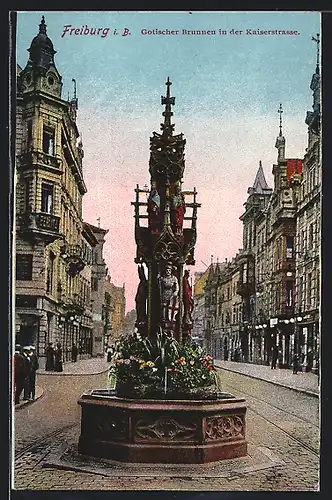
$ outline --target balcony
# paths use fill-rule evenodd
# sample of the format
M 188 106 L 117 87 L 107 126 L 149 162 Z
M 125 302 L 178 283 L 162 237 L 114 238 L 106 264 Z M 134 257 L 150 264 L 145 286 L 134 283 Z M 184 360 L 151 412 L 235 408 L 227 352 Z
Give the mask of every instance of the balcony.
M 243 283 L 239 281 L 237 284 L 237 289 L 236 287 L 237 294 L 243 297 L 245 297 L 251 295 L 253 292 L 254 294 L 254 289 L 255 287 L 253 282 L 245 283 Z
M 79 274 L 84 268 L 87 263 L 86 255 L 86 251 L 81 245 L 75 244 L 64 244 L 61 249 L 61 257 L 65 260 L 67 267 L 67 271 L 70 276 L 73 277 Z
M 23 154 L 19 158 L 19 166 L 22 167 L 26 166 L 37 165 L 49 167 L 58 171 L 61 172 L 60 168 L 62 163 L 61 159 L 52 155 L 50 155 L 44 152 L 32 150 L 28 152 Z
M 46 241 L 44 242 L 50 243 L 62 237 L 61 233 L 59 231 L 60 217 L 50 214 L 38 212 L 27 212 L 21 217 L 20 224 L 23 232 L 29 237 L 41 237 Z

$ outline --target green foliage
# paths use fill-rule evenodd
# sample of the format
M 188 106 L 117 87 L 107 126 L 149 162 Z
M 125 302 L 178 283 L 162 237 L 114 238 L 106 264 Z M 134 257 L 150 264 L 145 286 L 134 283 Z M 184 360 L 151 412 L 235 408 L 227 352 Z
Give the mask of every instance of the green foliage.
M 123 338 L 116 344 L 113 359 L 113 364 L 110 369 L 110 377 L 116 377 L 116 386 L 119 395 L 126 393 L 143 397 L 150 394 L 161 394 L 165 385 L 165 374 L 167 370 L 167 393 L 175 393 L 183 396 L 196 393 L 202 395 L 217 390 L 217 379 L 212 357 L 207 355 L 204 350 L 189 338 L 181 345 L 174 337 L 172 332 L 167 333 L 161 329 L 157 334 L 156 343 L 152 344 L 147 338 L 143 338 L 137 333 L 131 336 Z

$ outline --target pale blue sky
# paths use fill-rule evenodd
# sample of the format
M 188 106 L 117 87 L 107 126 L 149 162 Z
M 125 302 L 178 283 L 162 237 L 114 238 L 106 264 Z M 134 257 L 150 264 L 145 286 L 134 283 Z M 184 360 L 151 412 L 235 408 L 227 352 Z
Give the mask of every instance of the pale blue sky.
M 304 83 L 310 80 L 315 52 L 315 46 L 310 37 L 320 31 L 320 15 L 316 13 L 294 13 L 282 12 L 256 13 L 252 12 L 218 13 L 195 12 L 191 14 L 176 12 L 69 12 L 45 12 L 48 33 L 57 51 L 56 63 L 64 81 L 64 98 L 72 88 L 71 79 L 76 77 L 80 101 L 84 103 L 92 99 L 108 110 L 116 113 L 141 112 L 163 92 L 165 78 L 168 74 L 176 87 L 181 89 L 181 99 L 176 102 L 177 114 L 192 116 L 192 108 L 204 115 L 215 115 L 217 109 L 224 113 L 229 110 L 248 108 L 270 113 L 275 111 L 275 102 L 281 101 L 290 114 L 303 113 L 303 108 L 307 106 L 310 90 Z M 226 29 L 280 29 L 299 30 L 300 36 L 273 36 L 237 35 L 194 36 L 190 35 L 166 36 L 144 36 L 139 32 L 143 29 Z M 26 51 L 30 44 L 33 34 L 38 32 L 38 26 L 42 13 L 27 12 L 18 14 L 17 55 L 19 64 L 24 66 L 28 55 Z M 86 24 L 90 27 L 110 27 L 110 32 L 106 37 L 87 35 L 61 35 L 65 24 L 78 28 Z M 131 35 L 126 37 L 111 34 L 116 27 L 120 32 L 125 27 L 129 28 Z
M 233 12 L 87 12 L 46 12 L 19 12 L 17 31 L 17 62 L 24 68 L 28 58 L 27 48 L 38 31 L 41 15 L 45 15 L 48 34 L 54 45 L 56 66 L 63 78 L 63 98 L 73 91 L 72 77 L 76 79 L 79 103 L 78 125 L 83 135 L 84 152 L 84 173 L 88 191 L 84 198 L 84 218 L 95 225 L 99 216 L 102 226 L 109 229 L 105 246 L 105 256 L 115 283 L 127 285 L 127 310 L 133 306 L 137 280 L 137 271 L 133 262 L 135 251 L 132 206 L 135 185 L 149 183 L 149 139 L 154 130 L 159 131 L 162 109 L 159 98 L 165 91 L 165 82 L 168 75 L 173 83 L 170 91 L 176 98 L 174 109 L 175 133 L 183 132 L 187 140 L 186 151 L 185 189 L 197 188 L 201 208 L 198 215 L 198 236 L 196 248 L 196 265 L 192 272 L 205 269 L 203 262 L 209 263 L 211 254 L 222 260 L 232 258 L 242 246 L 242 224 L 239 220 L 247 194 L 247 188 L 252 185 L 261 159 L 268 184 L 273 187 L 272 166 L 278 154 L 274 146 L 279 124 L 278 107 L 283 104 L 283 129 L 286 140 L 286 156 L 303 158 L 307 142 L 306 112 L 312 108 L 311 78 L 316 66 L 316 45 L 310 38 L 320 31 L 320 14 L 316 12 Z M 270 29 L 296 30 L 301 34 L 292 36 L 254 35 L 141 35 L 141 29 L 166 29 L 174 30 L 184 28 L 193 30 Z M 98 35 L 62 35 L 65 24 L 71 24 L 73 28 L 111 28 L 105 39 Z M 131 36 L 112 35 L 115 28 L 122 32 L 124 27 L 130 30 Z

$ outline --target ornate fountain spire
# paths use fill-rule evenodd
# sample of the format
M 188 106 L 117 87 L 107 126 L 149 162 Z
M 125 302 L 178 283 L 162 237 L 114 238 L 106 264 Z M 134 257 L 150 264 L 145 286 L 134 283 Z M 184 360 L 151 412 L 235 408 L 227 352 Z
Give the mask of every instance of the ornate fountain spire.
M 320 72 L 319 68 L 320 62 L 320 53 L 319 49 L 320 43 L 320 36 L 318 32 L 315 37 L 312 36 L 311 40 L 315 42 L 317 45 L 316 68 L 311 80 L 310 88 L 313 92 L 313 111 L 308 111 L 306 117 L 305 121 L 309 128 L 309 132 L 310 136 L 309 143 L 311 141 L 313 133 L 316 137 L 320 132 L 320 94 Z
M 161 128 L 163 135 L 167 135 L 171 136 L 174 130 L 175 125 L 171 123 L 171 118 L 173 115 L 171 108 L 172 105 L 175 105 L 175 97 L 170 97 L 170 87 L 172 84 L 168 76 L 166 83 L 166 97 L 161 95 L 161 104 L 165 106 L 165 110 L 162 114 L 164 117 L 164 123 L 161 124 Z
M 277 111 L 279 115 L 279 134 L 276 140 L 275 146 L 278 150 L 278 156 L 277 160 L 278 162 L 286 160 L 285 159 L 285 137 L 283 136 L 282 129 L 282 115 L 283 111 L 282 107 L 282 103 L 280 103 Z
M 320 44 L 320 35 L 318 32 L 314 38 L 312 35 L 312 41 L 314 41 L 317 45 L 317 51 L 316 68 L 316 74 L 319 74 L 319 68 L 320 50 L 319 48 Z
M 148 289 L 147 296 L 142 296 L 146 313 L 146 320 L 140 321 L 140 305 L 136 307 L 137 317 L 136 326 L 141 334 L 153 339 L 159 327 L 174 333 L 176 338 L 181 341 L 183 335 L 189 335 L 192 325 L 184 308 L 184 273 L 184 265 L 195 265 L 194 253 L 196 238 L 197 209 L 201 206 L 196 199 L 197 191 L 181 191 L 185 166 L 185 156 L 184 152 L 186 141 L 182 134 L 173 134 L 175 125 L 171 123 L 172 107 L 175 103 L 175 97 L 171 97 L 170 88 L 171 82 L 168 76 L 166 83 L 166 93 L 161 98 L 161 105 L 165 107 L 162 113 L 165 122 L 161 124 L 161 133 L 154 132 L 150 140 L 150 149 L 149 170 L 151 187 L 146 201 L 140 201 L 140 195 L 147 195 L 147 185 L 142 189 L 136 186 L 136 201 L 132 203 L 135 208 L 135 238 L 137 246 L 135 262 L 140 265 L 144 263 L 148 269 Z M 177 283 L 173 295 L 168 297 L 167 287 L 169 283 Z M 141 219 L 147 219 L 147 224 L 141 224 Z M 145 213 L 139 211 L 144 207 Z M 137 297 L 139 300 L 139 289 Z
M 279 115 L 279 136 L 282 136 L 282 114 L 283 112 L 282 107 L 282 103 L 280 103 L 278 111 Z

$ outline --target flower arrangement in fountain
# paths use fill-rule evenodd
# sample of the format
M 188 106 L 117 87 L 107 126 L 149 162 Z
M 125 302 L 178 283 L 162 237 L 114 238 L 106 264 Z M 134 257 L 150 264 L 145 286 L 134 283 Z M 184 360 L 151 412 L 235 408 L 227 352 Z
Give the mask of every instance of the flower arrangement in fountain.
M 149 339 L 143 338 L 136 332 L 130 336 L 121 338 L 116 344 L 109 375 L 115 386 L 116 394 L 121 397 L 151 397 L 184 398 L 196 397 L 203 398 L 211 398 L 215 396 L 218 390 L 218 380 L 212 357 L 206 354 L 204 350 L 189 337 L 181 344 L 174 338 L 172 331 L 168 333 L 160 329 L 157 335 L 156 343 L 152 344 Z

